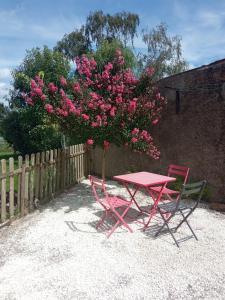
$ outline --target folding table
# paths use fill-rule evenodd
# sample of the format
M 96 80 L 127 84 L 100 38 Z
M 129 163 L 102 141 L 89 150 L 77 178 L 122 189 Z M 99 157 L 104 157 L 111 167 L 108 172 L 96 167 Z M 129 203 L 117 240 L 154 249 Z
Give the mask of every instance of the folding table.
M 133 173 L 122 175 L 114 176 L 113 178 L 117 181 L 124 185 L 128 192 L 131 197 L 131 199 L 137 207 L 140 212 L 149 214 L 149 219 L 145 225 L 144 228 L 145 229 L 147 228 L 152 218 L 156 213 L 157 211 L 157 207 L 162 195 L 163 190 L 169 181 L 170 182 L 177 180 L 175 179 L 177 178 L 157 174 L 148 172 L 136 172 L 138 173 Z M 153 199 L 154 203 L 149 212 L 147 212 L 141 209 L 135 198 L 136 193 L 141 189 L 145 189 L 152 199 Z M 160 186 L 161 188 L 158 193 L 159 194 L 155 195 L 151 191 L 150 186 L 151 188 L 153 186 Z M 134 190 L 132 194 L 131 186 L 133 186 Z

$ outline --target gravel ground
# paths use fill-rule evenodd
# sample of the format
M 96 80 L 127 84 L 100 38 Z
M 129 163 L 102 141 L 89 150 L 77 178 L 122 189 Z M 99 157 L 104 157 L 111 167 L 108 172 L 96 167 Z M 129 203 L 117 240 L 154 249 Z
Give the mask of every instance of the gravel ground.
M 42 300 L 49 299 L 155 299 L 225 299 L 225 215 L 210 211 L 203 207 L 197 209 L 190 220 L 199 239 L 198 243 L 195 239 L 186 239 L 190 234 L 185 225 L 179 230 L 178 237 L 182 239 L 180 250 L 175 246 L 171 237 L 167 233 L 154 240 L 153 235 L 155 227 L 160 222 L 158 218 L 154 219 L 151 227 L 144 233 L 141 229 L 141 223 L 130 222 L 135 233 L 130 233 L 120 227 L 108 240 L 105 234 L 105 230 L 96 231 L 95 226 L 101 211 L 94 201 L 87 181 L 84 181 L 56 199 L 39 211 L 13 223 L 10 227 L 1 229 L 0 260 L 0 299 L 38 299 Z M 110 182 L 108 187 L 114 192 L 126 194 L 124 189 Z M 144 206 L 146 197 L 141 193 L 138 199 Z

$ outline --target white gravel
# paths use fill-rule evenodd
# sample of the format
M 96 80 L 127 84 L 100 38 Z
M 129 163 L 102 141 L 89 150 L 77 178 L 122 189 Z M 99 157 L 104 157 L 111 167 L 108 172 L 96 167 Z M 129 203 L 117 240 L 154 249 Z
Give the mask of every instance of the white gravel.
M 225 215 L 210 211 L 205 208 L 198 208 L 192 217 L 191 222 L 200 241 L 190 239 L 182 242 L 180 249 L 175 246 L 172 239 L 169 235 L 164 235 L 156 239 L 153 238 L 153 231 L 159 219 L 155 219 L 147 233 L 142 232 L 140 223 L 130 223 L 135 233 L 130 233 L 120 227 L 108 240 L 104 231 L 97 231 L 94 226 L 99 218 L 100 208 L 94 201 L 88 183 L 84 181 L 56 199 L 46 206 L 42 210 L 15 222 L 9 227 L 0 230 L 0 299 L 30 299 L 34 300 L 57 299 L 174 299 L 225 299 Z M 184 225 L 178 233 L 178 237 L 185 238 L 191 234 Z M 114 192 L 126 193 L 123 189 L 111 182 L 109 187 Z M 138 200 L 145 202 L 143 193 Z

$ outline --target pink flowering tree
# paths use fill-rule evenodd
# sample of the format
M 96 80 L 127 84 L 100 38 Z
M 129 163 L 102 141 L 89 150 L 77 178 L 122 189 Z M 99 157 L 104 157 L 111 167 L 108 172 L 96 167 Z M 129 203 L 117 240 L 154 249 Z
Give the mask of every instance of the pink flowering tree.
M 111 144 L 128 146 L 135 151 L 143 152 L 155 159 L 159 158 L 160 153 L 154 144 L 151 134 L 152 127 L 158 123 L 165 100 L 154 86 L 152 81 L 153 69 L 148 68 L 139 80 L 136 78 L 131 70 L 124 67 L 124 58 L 121 51 L 117 49 L 114 60 L 108 63 L 100 71 L 95 60 L 84 55 L 75 59 L 78 74 L 74 80 L 69 81 L 62 77 L 58 86 L 53 83 L 49 83 L 47 87 L 42 80 L 38 77 L 31 81 L 31 91 L 24 96 L 28 105 L 35 105 L 42 109 L 59 125 L 63 132 L 70 136 L 75 136 L 79 142 L 86 143 L 87 147 L 101 146 L 103 150 L 102 173 L 102 177 L 105 178 L 105 161 L 106 153 Z

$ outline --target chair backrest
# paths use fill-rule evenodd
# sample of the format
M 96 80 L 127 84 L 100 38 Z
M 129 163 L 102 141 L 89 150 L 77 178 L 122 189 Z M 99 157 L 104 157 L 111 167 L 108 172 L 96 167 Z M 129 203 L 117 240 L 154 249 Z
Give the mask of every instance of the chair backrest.
M 172 164 L 170 164 L 168 170 L 168 176 L 174 175 L 178 175 L 184 178 L 183 184 L 186 184 L 188 177 L 190 169 L 190 168 L 184 166 L 180 166 Z
M 179 198 L 177 202 L 177 206 L 178 206 L 181 199 L 185 199 L 185 197 L 193 195 L 198 195 L 197 199 L 195 203 L 192 208 L 193 209 L 195 209 L 197 206 L 202 197 L 205 187 L 208 181 L 204 180 L 202 181 L 201 181 L 189 184 L 184 184 L 182 187 L 182 189 Z
M 96 200 L 99 203 L 105 208 L 106 208 L 103 202 L 102 201 L 104 197 L 108 197 L 108 195 L 106 191 L 105 185 L 105 181 L 94 176 L 90 175 L 88 177 L 90 181 L 93 193 Z

